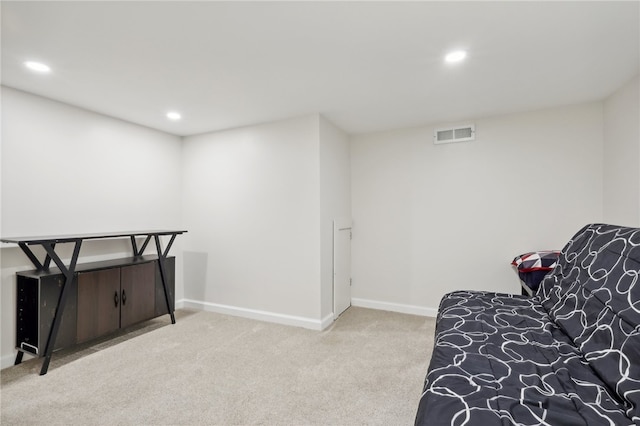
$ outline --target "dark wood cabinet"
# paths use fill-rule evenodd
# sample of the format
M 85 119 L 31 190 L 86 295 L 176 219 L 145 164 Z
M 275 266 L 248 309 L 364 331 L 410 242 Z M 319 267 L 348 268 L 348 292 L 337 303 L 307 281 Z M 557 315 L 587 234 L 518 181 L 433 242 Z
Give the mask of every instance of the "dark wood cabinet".
M 168 313 L 160 272 L 159 263 L 155 256 L 149 257 L 144 256 L 83 264 L 78 265 L 63 315 L 54 350 L 91 340 L 95 338 L 107 335 L 119 329 Z M 17 348 L 35 355 L 43 356 L 55 313 L 57 303 L 65 278 L 58 269 L 53 268 L 47 271 L 26 271 L 17 273 Z M 169 256 L 165 262 L 168 290 L 171 306 L 174 306 L 175 272 L 175 258 Z

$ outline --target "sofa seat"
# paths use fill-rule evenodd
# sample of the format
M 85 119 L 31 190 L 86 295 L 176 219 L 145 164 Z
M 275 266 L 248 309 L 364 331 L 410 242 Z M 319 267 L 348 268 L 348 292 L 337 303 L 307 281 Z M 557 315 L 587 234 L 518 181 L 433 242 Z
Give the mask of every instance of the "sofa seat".
M 604 224 L 590 224 L 578 231 L 562 250 L 555 268 L 544 278 L 534 298 L 478 291 L 456 291 L 444 296 L 439 307 L 434 348 L 416 418 L 416 424 L 432 426 L 445 425 L 548 425 L 552 426 L 595 425 L 615 426 L 640 424 L 640 229 Z
M 484 292 L 457 291 L 446 295 L 441 301 L 437 322 L 435 350 L 432 358 L 415 424 L 436 425 L 479 425 L 483 426 L 509 424 L 532 425 L 622 425 L 633 424 L 625 414 L 624 404 L 617 399 L 587 363 L 568 337 L 550 318 L 537 299 L 523 296 Z

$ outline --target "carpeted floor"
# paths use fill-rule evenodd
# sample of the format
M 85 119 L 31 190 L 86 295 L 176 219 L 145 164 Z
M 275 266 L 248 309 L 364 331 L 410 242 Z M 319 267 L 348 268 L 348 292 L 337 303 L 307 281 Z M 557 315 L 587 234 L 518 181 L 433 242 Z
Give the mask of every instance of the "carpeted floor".
M 327 330 L 320 332 L 206 312 L 177 311 L 177 324 L 171 326 L 168 316 L 148 322 L 114 338 L 54 354 L 48 375 L 38 376 L 41 360 L 33 359 L 1 371 L 1 424 L 156 425 L 242 425 L 246 424 L 287 425 L 319 424 L 328 425 L 408 425 L 413 423 L 433 344 L 434 319 L 430 318 L 351 307 Z

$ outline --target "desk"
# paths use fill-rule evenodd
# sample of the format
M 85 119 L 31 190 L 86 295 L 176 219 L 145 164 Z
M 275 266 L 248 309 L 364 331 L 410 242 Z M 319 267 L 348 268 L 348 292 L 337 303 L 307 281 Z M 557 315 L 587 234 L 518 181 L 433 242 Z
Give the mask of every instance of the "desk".
M 134 257 L 141 257 L 149 243 L 153 237 L 156 247 L 160 274 L 168 313 L 170 314 L 172 324 L 175 324 L 174 308 L 171 302 L 167 288 L 167 281 L 165 263 L 170 249 L 177 235 L 188 232 L 184 230 L 150 230 L 142 231 L 63 235 L 57 236 L 0 238 L 1 242 L 17 244 L 34 265 L 38 271 L 48 271 L 52 260 L 64 276 L 64 282 L 56 305 L 54 317 L 45 348 L 43 364 L 41 368 L 40 375 L 46 374 L 59 330 L 62 317 L 73 281 L 81 246 L 84 240 L 123 238 L 130 238 Z M 73 255 L 68 265 L 63 262 L 55 250 L 56 244 L 74 243 Z M 29 246 L 42 246 L 47 255 L 42 263 L 36 256 Z M 160 236 L 171 236 L 170 240 L 165 249 L 161 247 Z M 14 364 L 22 363 L 23 352 L 19 350 Z M 145 239 L 142 245 L 138 247 L 136 237 L 144 237 Z

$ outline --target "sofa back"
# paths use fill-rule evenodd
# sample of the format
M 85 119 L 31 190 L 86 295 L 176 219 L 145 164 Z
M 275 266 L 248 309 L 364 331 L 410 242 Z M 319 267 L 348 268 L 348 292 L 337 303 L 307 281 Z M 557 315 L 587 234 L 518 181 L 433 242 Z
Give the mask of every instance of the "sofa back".
M 640 422 L 640 229 L 600 224 L 584 226 L 563 248 L 556 267 L 543 281 L 536 295 L 551 318 L 572 340 L 592 368 L 626 407 L 627 415 Z

